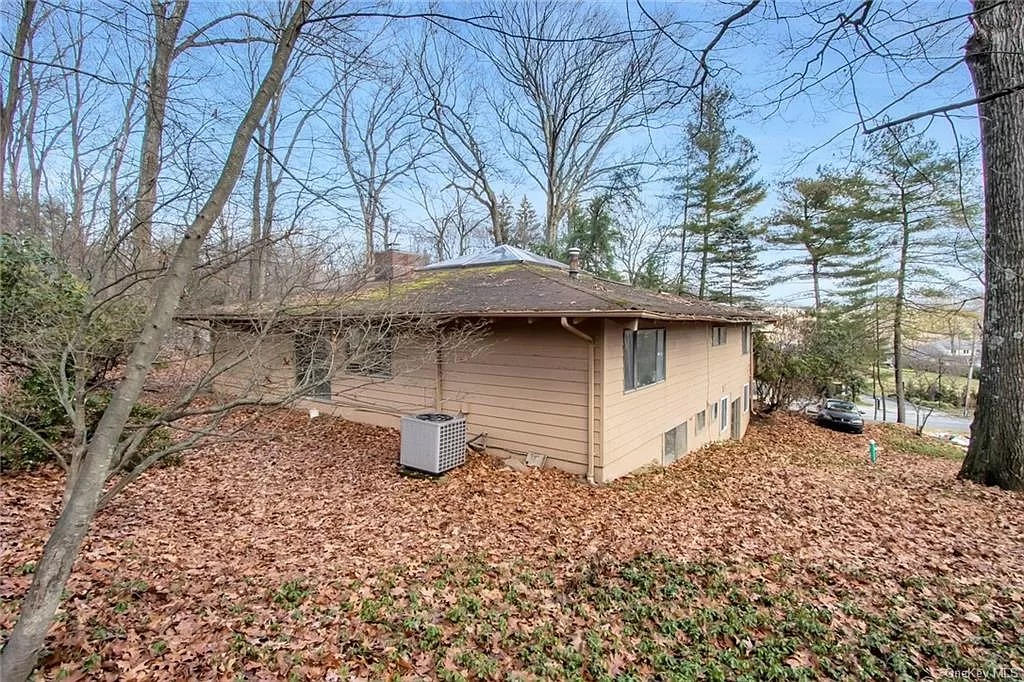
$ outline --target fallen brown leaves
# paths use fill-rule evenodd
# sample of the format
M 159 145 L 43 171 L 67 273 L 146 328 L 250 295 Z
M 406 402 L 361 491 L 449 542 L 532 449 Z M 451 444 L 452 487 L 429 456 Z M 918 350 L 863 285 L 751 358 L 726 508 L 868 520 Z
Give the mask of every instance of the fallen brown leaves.
M 394 575 L 427 576 L 449 557 L 473 557 L 498 574 L 527 567 L 552 573 L 548 608 L 560 619 L 559 589 L 596 565 L 654 553 L 683 561 L 724 560 L 744 573 L 744 580 L 770 581 L 773 589 L 798 589 L 805 580 L 839 582 L 866 598 L 900 593 L 908 579 L 937 577 L 962 587 L 985 586 L 1007 596 L 1001 603 L 963 604 L 964 617 L 934 624 L 952 642 L 981 621 L 978 608 L 1020 610 L 1024 579 L 1024 497 L 956 481 L 957 462 L 884 450 L 877 465 L 867 462 L 867 440 L 883 435 L 870 429 L 864 436 L 834 433 L 786 415 L 756 422 L 745 440 L 707 448 L 668 468 L 593 489 L 560 471 L 502 472 L 486 456 L 475 456 L 462 468 L 438 480 L 404 477 L 397 471 L 398 433 L 326 418 L 309 421 L 303 413 L 276 412 L 259 421 L 260 431 L 278 433 L 277 438 L 209 446 L 188 456 L 183 466 L 151 470 L 99 517 L 77 563 L 42 669 L 124 679 L 246 676 L 273 679 L 290 673 L 321 678 L 336 669 L 367 670 L 352 642 L 372 643 L 373 633 L 347 620 L 345 604 L 383 594 L 401 602 L 407 588 Z M 9 629 L 59 505 L 62 482 L 54 469 L 2 479 L 0 628 Z M 412 677 L 432 674 L 439 661 L 422 652 L 394 665 Z M 459 595 L 442 590 L 420 597 L 454 609 Z M 807 570 L 776 572 L 762 567 L 780 559 Z M 289 617 L 302 604 L 315 604 L 317 616 Z M 811 654 L 801 648 L 790 660 L 806 666 Z M 488 587 L 479 599 L 502 601 L 501 593 Z M 607 665 L 626 665 L 617 652 Z

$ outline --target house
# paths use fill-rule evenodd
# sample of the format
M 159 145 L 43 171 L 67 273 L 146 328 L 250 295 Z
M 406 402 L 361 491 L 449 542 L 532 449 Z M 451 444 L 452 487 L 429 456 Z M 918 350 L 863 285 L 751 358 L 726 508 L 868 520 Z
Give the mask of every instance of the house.
M 212 335 L 215 362 L 223 370 L 213 382 L 220 393 L 283 397 L 300 388 L 299 405 L 364 423 L 395 427 L 402 414 L 437 411 L 465 413 L 470 435 L 485 434 L 487 447 L 519 454 L 543 454 L 546 464 L 604 483 L 649 465 L 667 464 L 711 441 L 742 437 L 749 421 L 752 387 L 751 324 L 767 317 L 752 310 L 641 289 L 595 277 L 572 267 L 507 245 L 481 253 L 398 273 L 378 265 L 379 278 L 347 295 L 291 301 L 274 311 L 231 305 L 182 317 L 207 323 Z M 442 330 L 478 329 L 474 343 L 441 344 Z

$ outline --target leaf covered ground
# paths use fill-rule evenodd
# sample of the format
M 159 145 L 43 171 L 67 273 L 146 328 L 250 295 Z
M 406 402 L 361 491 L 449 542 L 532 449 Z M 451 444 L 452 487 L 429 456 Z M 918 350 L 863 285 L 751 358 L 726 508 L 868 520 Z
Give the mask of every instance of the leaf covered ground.
M 151 470 L 97 519 L 68 587 L 39 672 L 43 677 L 127 679 L 651 679 L 918 679 L 970 670 L 994 673 L 1024 666 L 1024 497 L 957 481 L 956 450 L 915 447 L 912 434 L 872 426 L 864 436 L 830 432 L 791 415 L 754 421 L 745 440 L 709 447 L 670 467 L 594 489 L 559 471 L 508 472 L 483 455 L 441 479 L 404 477 L 397 469 L 398 433 L 328 418 L 311 421 L 302 413 L 278 412 L 258 419 L 258 440 L 211 445 L 188 455 L 182 465 Z M 60 501 L 58 472 L 46 470 L 3 477 L 0 504 L 0 629 L 9 630 Z M 872 436 L 883 444 L 880 461 L 869 464 L 866 443 Z

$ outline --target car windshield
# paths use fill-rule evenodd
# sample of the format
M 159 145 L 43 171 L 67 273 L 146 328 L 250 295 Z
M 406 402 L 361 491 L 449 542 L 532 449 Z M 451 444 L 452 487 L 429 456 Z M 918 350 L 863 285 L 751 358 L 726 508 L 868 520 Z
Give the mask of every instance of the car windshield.
M 852 402 L 839 400 L 828 400 L 826 403 L 826 408 L 847 411 L 855 411 L 855 406 Z

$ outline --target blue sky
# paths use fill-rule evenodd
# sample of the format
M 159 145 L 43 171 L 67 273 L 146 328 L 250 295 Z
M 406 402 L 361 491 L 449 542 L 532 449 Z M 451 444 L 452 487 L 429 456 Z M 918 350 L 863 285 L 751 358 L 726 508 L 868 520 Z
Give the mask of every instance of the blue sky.
M 856 0 L 842 0 L 838 3 L 768 1 L 729 31 L 713 53 L 711 64 L 720 82 L 730 86 L 747 109 L 734 125 L 753 142 L 759 153 L 762 178 L 772 186 L 789 176 L 811 174 L 819 164 L 843 165 L 859 144 L 854 91 L 864 115 L 873 115 L 896 102 L 886 114 L 894 118 L 971 97 L 971 86 L 961 49 L 970 29 L 965 18 L 935 25 L 926 59 L 902 59 L 898 71 L 888 59 L 858 61 L 853 88 L 844 70 L 773 106 L 771 100 L 781 92 L 773 84 L 799 66 L 788 46 L 817 29 L 802 7 L 830 7 L 818 17 L 828 22 L 841 7 L 857 6 Z M 176 85 L 165 139 L 169 156 L 160 193 L 169 200 L 166 216 L 169 231 L 175 229 L 193 205 L 173 199 L 180 190 L 183 196 L 208 184 L 247 97 L 253 62 L 245 52 L 253 46 L 192 51 L 175 66 Z M 358 246 L 357 204 L 340 175 L 335 112 L 327 111 L 303 137 L 293 170 L 323 195 L 317 208 L 309 213 L 311 224 L 337 242 L 351 241 Z M 655 14 L 671 10 L 679 20 L 672 37 L 693 49 L 704 46 L 717 29 L 716 22 L 742 5 L 734 0 L 663 3 L 629 0 L 603 0 L 601 6 L 610 11 L 618 28 L 645 26 L 641 8 Z M 83 15 L 98 28 L 90 33 L 89 54 L 97 71 L 113 81 L 130 81 L 133 70 L 144 61 L 146 16 L 141 10 L 124 12 L 123 20 L 133 28 L 125 39 L 118 24 L 107 25 L 102 7 L 84 6 Z M 684 105 L 674 118 L 674 127 L 638 132 L 615 141 L 611 154 L 641 153 L 653 175 L 672 175 L 663 161 L 679 151 L 678 137 L 690 109 Z M 967 0 L 883 0 L 874 7 L 900 10 L 903 23 L 881 22 L 873 35 L 882 40 L 900 33 L 906 25 L 929 24 L 942 17 L 956 17 L 970 10 Z M 382 20 L 362 18 L 354 24 L 353 45 L 334 45 L 339 53 L 365 41 L 385 55 L 397 55 L 413 43 L 424 24 L 420 19 L 401 20 L 382 30 Z M 117 131 L 127 87 L 92 82 L 87 114 L 97 119 L 95 139 L 101 140 Z M 968 141 L 977 135 L 977 123 L 973 107 L 951 112 L 950 117 L 922 121 L 929 135 L 951 150 L 957 135 Z M 412 229 L 423 216 L 410 183 L 388 195 L 388 208 L 396 210 L 400 247 L 421 247 Z M 313 65 L 289 86 L 287 107 L 293 122 L 330 82 L 326 68 Z M 517 200 L 525 194 L 541 214 L 544 205 L 542 192 L 507 158 L 496 186 Z M 196 2 L 190 10 L 189 23 L 194 27 L 227 10 L 221 3 Z M 247 216 L 245 178 L 228 215 L 244 235 Z M 855 46 L 839 44 L 821 60 L 821 73 L 843 65 Z M 59 147 L 53 158 L 52 189 L 58 198 L 67 172 Z M 440 10 L 463 17 L 480 14 L 480 6 L 471 2 L 440 3 Z M 797 283 L 771 289 L 769 297 L 797 301 L 807 288 Z M 308 201 L 303 188 L 286 185 L 285 208 Z M 652 183 L 644 196 L 653 206 L 669 188 Z M 389 4 L 392 10 L 415 12 L 428 7 L 421 1 Z M 50 114 L 57 124 L 67 119 L 67 111 L 58 101 Z M 771 212 L 775 199 L 771 194 L 758 211 L 762 216 Z M 692 60 L 680 68 L 679 80 L 689 81 Z M 226 25 L 224 33 L 238 32 L 243 26 Z M 439 189 L 449 180 L 440 175 L 434 179 Z M 908 47 L 909 37 L 897 39 L 897 47 Z M 915 86 L 943 73 L 919 90 Z M 260 0 L 254 7 L 271 8 Z

